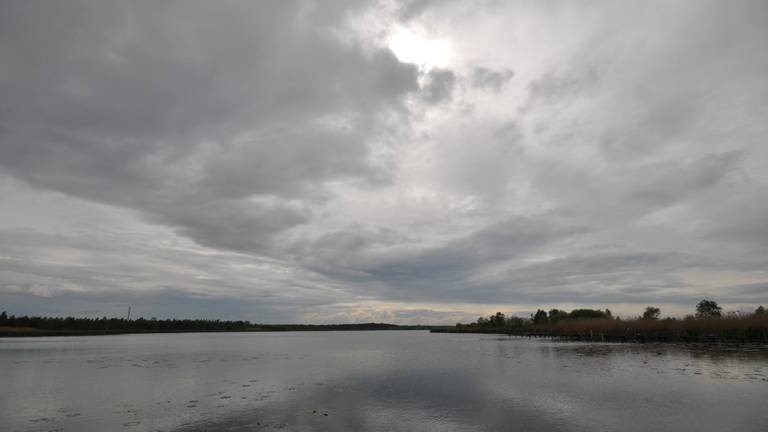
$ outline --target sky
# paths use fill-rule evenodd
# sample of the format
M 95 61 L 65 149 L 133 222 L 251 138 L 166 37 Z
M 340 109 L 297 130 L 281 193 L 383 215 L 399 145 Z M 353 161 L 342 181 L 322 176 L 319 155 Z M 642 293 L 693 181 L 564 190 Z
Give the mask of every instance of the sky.
M 1 0 L 0 17 L 0 309 L 16 314 L 123 316 L 131 305 L 134 316 L 246 319 L 256 322 L 450 324 L 499 311 L 524 317 L 539 308 L 609 307 L 616 316 L 638 316 L 647 305 L 660 306 L 664 317 L 690 314 L 699 300 L 709 297 L 731 311 L 748 311 L 768 302 L 768 4 L 761 1 L 301 1 L 51 1 Z

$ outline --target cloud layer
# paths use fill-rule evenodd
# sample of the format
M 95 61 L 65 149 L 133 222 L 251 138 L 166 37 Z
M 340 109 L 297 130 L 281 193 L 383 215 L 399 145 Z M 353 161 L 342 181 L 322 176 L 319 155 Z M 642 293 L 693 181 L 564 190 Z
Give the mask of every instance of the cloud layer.
M 89 1 L 50 4 L 10 1 L 0 7 L 0 241 L 0 305 L 15 313 L 119 314 L 130 303 L 145 315 L 235 317 L 263 321 L 344 321 L 451 322 L 496 309 L 523 314 L 538 306 L 594 305 L 631 315 L 647 304 L 661 304 L 669 314 L 686 312 L 700 297 L 711 297 L 736 310 L 768 302 L 768 173 L 767 125 L 768 8 L 759 2 L 684 2 L 663 7 L 649 3 L 508 3 L 248 1 L 136 3 Z M 388 43 L 394 34 L 402 35 L 396 48 Z

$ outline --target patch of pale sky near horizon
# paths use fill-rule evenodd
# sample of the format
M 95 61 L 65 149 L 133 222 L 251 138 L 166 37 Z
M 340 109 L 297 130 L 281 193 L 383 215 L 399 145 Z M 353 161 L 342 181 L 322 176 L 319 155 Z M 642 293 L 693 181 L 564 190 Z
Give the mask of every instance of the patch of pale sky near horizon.
M 246 297 L 260 286 L 269 288 L 269 278 L 274 284 L 271 289 L 278 289 L 286 279 L 300 278 L 299 271 L 272 259 L 241 255 L 201 246 L 174 232 L 167 226 L 147 223 L 135 212 L 112 206 L 94 203 L 57 193 L 31 188 L 14 180 L 3 178 L 1 184 L 4 190 L 0 204 L 0 235 L 5 237 L 5 260 L 12 259 L 26 261 L 40 269 L 65 267 L 70 269 L 72 278 L 79 272 L 97 271 L 115 277 L 114 283 L 105 283 L 101 289 L 133 289 L 152 291 L 159 287 L 178 284 L 177 288 L 195 295 Z M 39 240 L 42 244 L 34 244 L 29 248 L 22 242 L 12 243 L 14 236 L 18 239 Z M 73 290 L 84 291 L 91 287 L 70 284 Z M 194 280 L 205 281 L 193 286 L 183 284 Z M 125 276 L 128 283 L 118 283 L 118 276 Z M 59 282 L 66 280 L 67 274 L 60 274 Z M 224 280 L 229 287 L 218 286 Z
M 92 266 L 105 271 L 118 262 L 142 261 L 144 266 L 157 259 L 153 255 L 163 256 L 156 269 L 142 276 L 152 279 L 138 284 L 127 283 L 121 288 L 151 292 L 158 283 L 167 283 L 174 276 L 203 279 L 197 289 L 186 285 L 185 290 L 188 294 L 232 297 L 249 301 L 254 294 L 252 287 L 233 290 L 232 286 L 222 289 L 216 283 L 241 276 L 246 284 L 255 278 L 264 279 L 268 267 L 253 263 L 252 258 L 243 259 L 243 263 L 238 264 L 234 256 L 202 248 L 174 235 L 161 226 L 148 226 L 129 212 L 117 208 L 90 203 L 43 191 L 31 192 L 15 182 L 6 180 L 3 184 L 14 183 L 13 191 L 4 193 L 0 205 L 3 226 L 17 232 L 25 229 L 43 231 L 57 237 L 47 238 L 47 253 L 41 256 L 36 249 L 18 257 L 33 260 L 40 266 L 70 264 L 76 273 L 83 266 Z M 304 319 L 310 322 L 341 322 L 347 319 L 365 321 L 404 316 L 398 312 L 416 311 L 414 318 L 400 322 L 420 323 L 439 322 L 450 323 L 458 317 L 464 320 L 474 316 L 500 310 L 510 313 L 525 314 L 538 305 L 446 303 L 367 301 L 351 304 L 341 297 L 334 303 L 312 305 L 309 312 L 300 312 L 291 319 Z M 83 234 L 97 237 L 98 243 L 112 243 L 119 250 L 100 250 L 96 256 L 90 246 L 82 249 L 65 241 L 68 236 L 55 235 L 63 231 L 77 238 Z M 48 279 L 48 285 L 38 284 L 30 288 L 33 294 L 45 297 L 57 295 L 46 288 L 83 290 L 68 283 L 66 277 Z M 208 269 L 199 266 L 200 261 L 184 262 L 183 254 L 195 251 L 208 261 L 222 254 L 225 262 Z M 705 276 L 714 283 L 752 282 L 739 273 L 724 277 L 718 272 Z M 636 311 L 638 304 L 618 304 L 608 303 L 598 306 L 611 308 L 617 315 L 632 316 Z M 89 221 L 98 219 L 100 229 L 109 233 L 109 237 L 101 236 L 90 227 L 81 226 L 79 212 L 87 213 Z M 663 304 L 663 310 L 670 315 L 680 315 L 690 312 L 689 307 L 677 304 Z M 43 202 L 66 208 L 66 212 L 49 215 L 38 206 Z M 552 307 L 571 308 L 596 305 L 592 303 L 557 303 Z M 317 299 L 319 286 L 313 285 L 312 289 L 304 293 L 293 291 L 290 295 L 306 295 Z M 290 269 L 272 263 L 272 272 L 291 273 Z M 56 241 L 63 241 L 63 253 L 59 255 Z M 432 311 L 420 319 L 418 311 Z M 737 308 L 746 306 L 728 303 L 726 307 Z M 289 275 L 289 281 L 297 283 L 296 275 Z M 147 254 L 139 258 L 133 248 L 139 248 L 138 253 Z M 208 287 L 220 292 L 208 292 Z M 31 217 L 18 217 L 21 213 Z

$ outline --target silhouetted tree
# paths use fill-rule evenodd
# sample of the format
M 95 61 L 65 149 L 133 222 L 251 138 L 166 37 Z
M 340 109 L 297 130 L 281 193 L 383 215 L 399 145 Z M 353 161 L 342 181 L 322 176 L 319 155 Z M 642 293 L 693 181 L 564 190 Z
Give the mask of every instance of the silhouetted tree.
M 568 318 L 568 313 L 565 311 L 557 309 L 551 309 L 549 312 L 549 321 L 552 322 L 556 322 Z
M 605 312 L 601 310 L 597 309 L 573 309 L 569 314 L 569 318 L 574 319 L 602 319 L 611 318 L 611 316 Z
M 539 309 L 536 313 L 532 315 L 532 319 L 534 324 L 544 324 L 548 322 L 547 312 L 543 310 Z
M 766 312 L 765 308 L 761 305 L 755 310 L 754 314 L 757 315 L 765 315 L 766 313 Z
M 644 320 L 657 320 L 659 317 L 660 313 L 660 309 L 656 307 L 651 306 L 647 306 L 642 316 L 643 321 Z
M 521 327 L 525 325 L 525 320 L 522 318 L 515 316 L 511 316 L 507 318 L 506 325 L 508 327 L 512 327 L 517 328 Z
M 489 318 L 490 326 L 495 327 L 503 327 L 505 324 L 505 317 L 503 313 L 499 312 L 498 312 L 494 315 L 493 315 Z
M 696 309 L 696 318 L 718 318 L 722 316 L 722 309 L 716 302 L 711 300 L 703 299 L 697 304 Z
M 5 324 L 8 320 L 8 317 L 6 311 L 2 311 L 4 312 L 0 313 L 0 325 L 1 325 Z

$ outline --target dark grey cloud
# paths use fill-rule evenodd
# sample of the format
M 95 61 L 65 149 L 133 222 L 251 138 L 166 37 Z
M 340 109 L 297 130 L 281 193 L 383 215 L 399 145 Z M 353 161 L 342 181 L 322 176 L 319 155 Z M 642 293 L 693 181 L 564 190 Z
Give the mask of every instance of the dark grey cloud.
M 456 82 L 456 76 L 454 72 L 450 70 L 440 69 L 432 69 L 426 75 L 426 79 L 427 81 L 422 90 L 424 99 L 429 105 L 451 100 L 453 89 Z
M 207 245 L 236 246 L 231 238 L 238 237 L 237 249 L 259 248 L 261 240 L 247 241 L 248 236 L 261 237 L 306 221 L 305 211 L 280 200 L 296 199 L 314 201 L 324 182 L 341 179 L 380 183 L 387 180 L 387 171 L 371 160 L 368 144 L 374 137 L 381 110 L 398 110 L 401 97 L 417 88 L 415 67 L 398 62 L 386 48 L 367 53 L 361 46 L 336 39 L 332 32 L 352 6 L 341 3 L 269 2 L 257 5 L 247 2 L 229 2 L 221 6 L 205 2 L 136 3 L 86 2 L 52 5 L 11 2 L 2 7 L 0 52 L 4 65 L 0 87 L 8 106 L 0 118 L 1 169 L 33 184 L 93 200 L 141 209 L 154 219 L 176 226 Z M 262 203 L 252 197 L 266 197 L 271 203 Z
M 672 161 L 646 166 L 638 174 L 644 178 L 643 182 L 635 187 L 630 193 L 637 200 L 646 202 L 654 206 L 664 206 L 678 201 L 698 192 L 710 189 L 721 183 L 740 170 L 741 162 L 745 155 L 740 151 L 730 151 L 725 153 L 705 155 L 693 161 Z
M 513 78 L 514 72 L 508 69 L 500 70 L 494 70 L 483 67 L 478 67 L 473 70 L 471 78 L 471 85 L 476 88 L 498 92 Z
M 435 1 L 433 0 L 408 0 L 401 2 L 399 17 L 404 21 L 408 21 L 417 17 L 423 13 L 427 9 L 434 5 Z
M 402 299 L 425 301 L 498 301 L 500 296 L 475 292 L 482 289 L 483 282 L 472 282 L 477 272 L 484 267 L 507 262 L 546 246 L 590 231 L 588 227 L 564 225 L 556 219 L 542 215 L 535 218 L 513 218 L 489 225 L 435 246 L 425 247 L 402 245 L 379 251 L 375 248 L 365 248 L 367 241 L 353 234 L 336 234 L 337 238 L 347 240 L 334 243 L 335 248 L 330 254 L 326 249 L 320 253 L 305 251 L 310 266 L 317 271 L 335 278 L 345 278 L 357 283 L 366 284 L 365 289 L 374 291 L 382 288 L 387 295 Z M 372 286 L 373 282 L 384 283 L 378 287 Z M 328 243 L 322 241 L 321 245 L 327 247 Z

